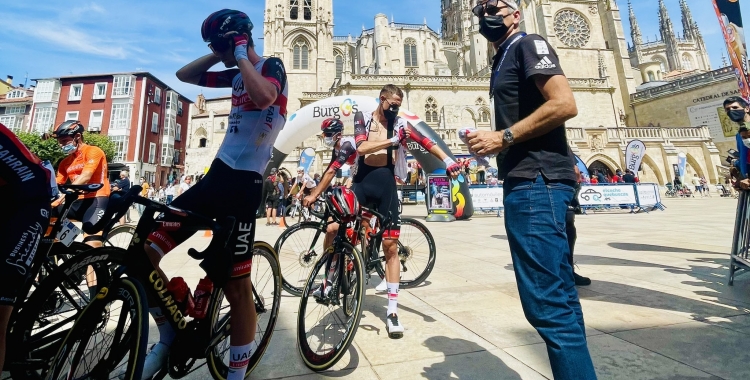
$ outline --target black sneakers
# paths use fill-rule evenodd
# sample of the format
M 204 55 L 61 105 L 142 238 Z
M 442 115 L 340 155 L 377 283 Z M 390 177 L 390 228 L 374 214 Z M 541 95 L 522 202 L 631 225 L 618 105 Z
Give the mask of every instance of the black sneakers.
M 574 278 L 575 285 L 578 286 L 586 286 L 591 284 L 591 280 L 587 277 L 584 277 L 574 272 L 573 274 Z

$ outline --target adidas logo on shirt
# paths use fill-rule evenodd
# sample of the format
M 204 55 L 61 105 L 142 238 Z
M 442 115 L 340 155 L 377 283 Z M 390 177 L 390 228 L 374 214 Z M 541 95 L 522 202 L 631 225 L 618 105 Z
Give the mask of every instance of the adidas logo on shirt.
M 547 69 L 556 68 L 555 64 L 551 62 L 547 56 L 544 56 L 540 61 L 534 68 L 537 69 Z

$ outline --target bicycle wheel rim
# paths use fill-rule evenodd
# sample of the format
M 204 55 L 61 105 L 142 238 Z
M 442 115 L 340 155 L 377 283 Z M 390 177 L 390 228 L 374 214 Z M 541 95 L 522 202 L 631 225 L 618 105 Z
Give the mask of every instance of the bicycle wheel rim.
M 436 256 L 436 246 L 433 237 L 424 225 L 413 219 L 406 218 L 402 220 L 398 246 L 399 250 L 399 258 L 401 267 L 400 276 L 400 287 L 409 288 L 417 286 L 424 282 L 434 268 Z
M 308 368 L 317 371 L 323 371 L 333 366 L 341 359 L 348 349 L 355 335 L 361 316 L 362 304 L 364 297 L 362 266 L 359 254 L 355 248 L 347 243 L 340 243 L 342 248 L 352 263 L 349 269 L 355 273 L 356 283 L 352 285 L 350 289 L 357 304 L 352 305 L 350 314 L 345 312 L 343 302 L 337 305 L 319 303 L 312 295 L 313 291 L 321 284 L 325 277 L 326 267 L 326 260 L 319 260 L 311 273 L 301 298 L 298 316 L 298 331 L 297 338 L 300 355 Z M 332 291 L 339 292 L 335 283 Z
M 135 226 L 127 225 L 121 225 L 113 227 L 107 234 L 107 238 L 103 245 L 110 247 L 117 247 L 127 249 L 130 243 L 135 232 Z
M 251 279 L 255 292 L 263 300 L 254 299 L 257 312 L 259 301 L 264 311 L 257 314 L 255 341 L 259 344 L 248 361 L 245 378 L 248 378 L 263 356 L 271 340 L 277 319 L 280 305 L 281 283 L 277 260 L 273 250 L 269 245 L 263 242 L 255 242 L 253 252 Z M 215 380 L 226 380 L 228 372 L 229 350 L 229 331 L 223 331 L 221 322 L 229 312 L 229 306 L 221 290 L 214 290 L 216 298 L 212 303 L 210 312 L 212 328 L 212 336 L 224 335 L 223 339 L 215 346 L 211 348 L 207 359 L 209 371 Z
M 101 292 L 97 298 L 86 307 L 65 339 L 52 363 L 48 379 L 68 380 L 94 378 L 109 378 L 120 375 L 129 380 L 141 379 L 147 339 L 148 320 L 145 315 L 145 293 L 141 286 L 127 279 L 121 279 L 116 285 Z
M 309 276 L 309 274 L 317 260 L 323 256 L 324 250 L 323 244 L 325 232 L 319 224 L 303 224 L 292 227 L 282 233 L 276 244 L 276 249 L 279 259 L 279 264 L 281 272 L 283 289 L 295 296 L 300 296 Z M 315 245 L 312 245 L 312 241 L 317 237 Z

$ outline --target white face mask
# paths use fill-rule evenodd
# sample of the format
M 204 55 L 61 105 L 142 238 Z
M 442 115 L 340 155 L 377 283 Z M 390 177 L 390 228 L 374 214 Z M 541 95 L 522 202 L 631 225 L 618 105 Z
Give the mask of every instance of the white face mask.
M 335 144 L 335 140 L 333 136 L 327 137 L 329 136 L 325 136 L 324 139 L 324 144 L 329 147 L 333 147 Z
M 744 145 L 748 148 L 750 148 L 750 138 L 746 138 L 742 139 Z

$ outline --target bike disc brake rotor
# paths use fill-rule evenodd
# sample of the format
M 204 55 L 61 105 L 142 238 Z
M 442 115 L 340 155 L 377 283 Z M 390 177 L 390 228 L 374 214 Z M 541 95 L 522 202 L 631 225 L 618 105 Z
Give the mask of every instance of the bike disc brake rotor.
M 62 308 L 64 303 L 61 294 L 58 292 L 53 292 L 50 296 L 43 304 L 40 314 L 41 317 L 48 317 L 52 315 L 57 314 Z
M 299 253 L 299 261 L 300 265 L 304 268 L 308 268 L 314 265 L 316 261 L 315 258 L 318 255 L 313 251 L 304 251 Z

